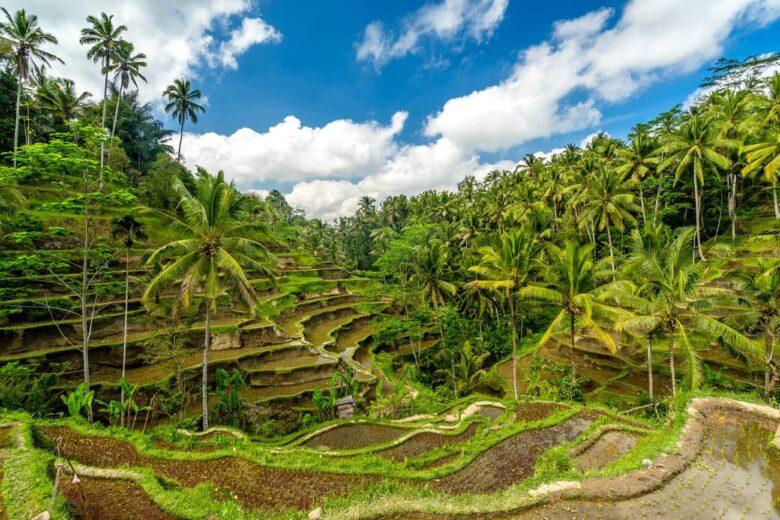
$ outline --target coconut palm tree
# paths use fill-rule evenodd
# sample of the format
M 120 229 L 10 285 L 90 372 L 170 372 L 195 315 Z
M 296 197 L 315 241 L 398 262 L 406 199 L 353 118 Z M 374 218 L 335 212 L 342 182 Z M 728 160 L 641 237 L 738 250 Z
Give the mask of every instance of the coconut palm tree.
M 72 80 L 66 79 L 58 79 L 50 82 L 49 88 L 44 91 L 41 101 L 42 108 L 49 111 L 64 125 L 74 118 L 78 116 L 89 100 L 91 93 L 86 91 L 79 94 L 76 89 L 75 84 Z
M 15 115 L 14 146 L 13 167 L 17 164 L 16 156 L 18 144 L 21 98 L 22 86 L 29 74 L 31 67 L 37 59 L 44 64 L 49 65 L 51 61 L 64 62 L 55 55 L 42 49 L 43 45 L 47 43 L 57 44 L 57 40 L 55 36 L 42 30 L 38 25 L 37 15 L 27 15 L 25 9 L 20 9 L 12 15 L 4 8 L 0 8 L 5 16 L 6 20 L 0 23 L 0 36 L 4 38 L 11 44 L 11 62 L 17 78 L 17 91 Z
M 656 142 L 649 133 L 648 129 L 642 125 L 636 125 L 632 131 L 631 138 L 627 148 L 621 148 L 616 151 L 616 155 L 620 164 L 615 170 L 620 174 L 628 174 L 638 183 L 641 212 L 643 222 L 646 222 L 646 216 L 645 203 L 642 185 L 642 180 L 651 175 L 655 168 L 660 163 L 660 158 L 653 155 L 657 146 Z
M 733 142 L 717 136 L 717 128 L 712 119 L 705 116 L 696 114 L 687 119 L 680 128 L 669 136 L 665 143 L 659 148 L 658 153 L 667 157 L 659 165 L 659 170 L 663 171 L 673 166 L 675 167 L 675 178 L 679 179 L 684 173 L 690 173 L 694 188 L 695 216 L 695 238 L 697 251 L 700 259 L 705 260 L 702 248 L 701 227 L 702 223 L 701 214 L 701 190 L 706 180 L 706 175 L 717 175 L 719 170 L 728 170 L 731 161 L 718 150 L 733 147 Z
M 128 330 L 129 298 L 129 260 L 130 250 L 137 240 L 144 240 L 146 236 L 143 230 L 143 224 L 131 215 L 126 215 L 111 221 L 110 228 L 110 233 L 113 238 L 122 242 L 125 247 L 125 284 L 124 309 L 122 359 L 122 379 L 126 379 L 126 369 Z M 124 402 L 124 387 L 122 387 L 120 402 Z M 124 417 L 122 417 L 122 423 L 124 423 Z
M 771 185 L 775 218 L 780 218 L 780 206 L 778 205 L 777 188 L 777 179 L 780 172 L 780 130 L 772 129 L 759 139 L 759 141 L 745 147 L 744 150 L 747 163 L 741 172 L 743 176 L 750 176 L 763 169 L 764 179 Z
M 594 244 L 582 244 L 572 241 L 567 241 L 562 249 L 551 244 L 546 248 L 550 264 L 545 266 L 545 277 L 543 283 L 533 283 L 518 290 L 520 297 L 554 305 L 562 310 L 556 315 L 539 341 L 540 348 L 560 334 L 568 334 L 570 349 L 575 350 L 575 334 L 579 329 L 615 353 L 618 349 L 618 345 L 609 330 L 604 328 L 603 324 L 627 317 L 629 313 L 602 299 L 602 295 L 623 287 L 623 281 L 605 283 L 613 272 L 605 265 L 605 260 L 595 261 L 592 255 Z
M 744 318 L 747 324 L 747 330 L 761 338 L 764 347 L 763 360 L 765 376 L 764 389 L 764 397 L 766 401 L 770 402 L 773 390 L 780 375 L 780 260 L 773 258 L 756 258 L 754 266 L 750 266 L 748 270 L 733 271 L 732 277 L 737 280 L 743 293 L 747 295 L 747 301 Z
M 728 90 L 721 92 L 716 92 L 710 97 L 708 109 L 713 115 L 718 130 L 718 137 L 739 142 L 740 136 L 744 136 L 750 125 L 751 121 L 748 117 L 748 109 L 750 98 L 748 91 L 736 91 Z M 742 147 L 734 145 L 731 160 L 731 164 L 728 173 L 728 183 L 729 187 L 728 208 L 731 225 L 732 240 L 736 238 L 736 222 L 737 182 L 739 174 Z
M 166 113 L 172 112 L 173 116 L 180 124 L 180 139 L 177 154 L 177 160 L 181 162 L 181 147 L 185 122 L 189 120 L 194 124 L 198 123 L 197 112 L 205 113 L 205 108 L 198 103 L 202 95 L 199 89 L 193 89 L 190 81 L 182 78 L 175 80 L 173 84 L 169 85 L 163 93 L 167 101 L 164 108 Z
M 103 11 L 99 18 L 91 15 L 86 20 L 89 25 L 81 30 L 80 45 L 91 45 L 87 52 L 87 57 L 95 63 L 99 63 L 104 77 L 104 84 L 101 119 L 101 127 L 105 127 L 106 107 L 109 79 L 110 65 L 118 44 L 121 40 L 121 34 L 128 29 L 125 25 L 114 26 L 113 15 L 107 15 Z M 103 159 L 103 150 L 101 146 L 101 166 Z
M 141 74 L 140 70 L 147 65 L 146 60 L 146 55 L 142 53 L 134 54 L 134 45 L 126 41 L 118 41 L 114 48 L 107 71 L 113 73 L 113 80 L 118 86 L 117 99 L 111 132 L 111 138 L 115 135 L 116 128 L 123 91 L 127 89 L 131 83 L 137 88 L 137 78 L 146 82 L 146 78 Z
M 626 223 L 633 224 L 635 220 L 633 214 L 640 209 L 634 202 L 633 190 L 635 186 L 635 182 L 627 176 L 629 172 L 625 169 L 622 174 L 607 165 L 600 165 L 587 182 L 587 187 L 582 197 L 585 201 L 580 216 L 580 226 L 590 224 L 599 231 L 607 231 L 608 244 L 612 269 L 615 270 L 614 250 L 612 240 L 611 227 L 613 226 L 623 234 Z
M 527 286 L 538 266 L 538 260 L 541 248 L 528 233 L 514 231 L 501 235 L 499 243 L 494 246 L 487 246 L 479 249 L 480 259 L 479 264 L 470 267 L 469 271 L 476 273 L 478 279 L 468 283 L 474 286 L 502 293 L 509 306 L 512 352 L 513 386 L 514 398 L 518 400 L 517 375 L 517 307 L 518 291 Z M 524 316 L 520 315 L 521 327 Z
M 445 279 L 447 275 L 449 254 L 442 242 L 433 238 L 419 253 L 416 269 L 410 278 L 419 284 L 421 298 L 423 302 L 430 303 L 434 310 L 442 337 L 443 339 L 443 332 L 440 319 L 440 306 L 445 304 L 447 297 L 454 297 L 457 292 L 457 287 L 451 282 Z
M 175 316 L 182 309 L 189 307 L 194 297 L 200 297 L 205 313 L 205 335 L 202 372 L 202 418 L 204 431 L 208 426 L 208 364 L 211 339 L 211 316 L 217 305 L 217 297 L 226 290 L 228 294 L 247 306 L 253 314 L 256 295 L 245 270 L 250 269 L 270 277 L 274 276 L 266 266 L 274 260 L 263 244 L 253 239 L 253 234 L 265 230 L 259 225 L 241 218 L 246 196 L 239 194 L 232 185 L 225 182 L 222 172 L 213 177 L 202 172 L 197 184 L 197 193 L 191 194 L 177 178 L 174 182 L 174 188 L 181 198 L 179 215 L 156 212 L 166 217 L 171 227 L 179 238 L 157 249 L 147 260 L 148 265 L 165 262 L 165 267 L 149 283 L 143 295 L 144 304 L 151 307 L 157 294 L 167 287 L 175 285 L 179 287 L 174 307 Z
M 639 334 L 660 334 L 666 336 L 673 394 L 676 394 L 676 377 L 675 356 L 677 347 L 682 347 L 686 362 L 686 380 L 688 388 L 697 389 L 701 381 L 701 363 L 692 337 L 695 333 L 703 337 L 719 339 L 746 358 L 756 360 L 761 359 L 761 348 L 753 341 L 738 331 L 704 312 L 710 309 L 737 304 L 730 289 L 711 283 L 717 274 L 704 263 L 695 263 L 693 253 L 694 228 L 681 228 L 660 248 L 648 248 L 635 254 L 628 265 L 631 273 L 641 285 L 639 296 L 631 283 L 612 292 L 618 301 L 634 310 L 637 315 L 621 318 L 616 324 L 616 330 Z M 624 290 L 629 286 L 634 290 Z

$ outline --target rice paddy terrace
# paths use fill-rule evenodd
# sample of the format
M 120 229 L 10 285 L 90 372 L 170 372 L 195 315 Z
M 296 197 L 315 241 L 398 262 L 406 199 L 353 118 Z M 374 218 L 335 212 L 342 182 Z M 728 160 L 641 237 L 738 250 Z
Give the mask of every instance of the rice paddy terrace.
M 309 256 L 278 251 L 275 281 L 249 273 L 259 299 L 254 313 L 225 299 L 218 304 L 219 312 L 211 317 L 212 347 L 209 356 L 211 379 L 218 368 L 241 370 L 247 383 L 242 392 L 250 403 L 279 401 L 310 408 L 313 389 L 325 388 L 339 365 L 351 367 L 360 383 L 360 393 L 371 392 L 374 381 L 367 350 L 372 334 L 371 317 L 383 310 L 384 302 L 370 301 L 359 294 L 364 280 L 354 277 L 335 265 L 319 263 Z M 83 381 L 82 330 L 79 288 L 79 249 L 48 249 L 41 252 L 51 267 L 46 274 L 0 276 L 0 366 L 11 361 L 36 368 L 38 374 L 52 374 L 63 392 Z M 146 247 L 129 251 L 129 290 L 127 321 L 127 381 L 139 387 L 138 394 L 142 402 L 149 402 L 159 386 L 179 374 L 187 381 L 196 382 L 202 362 L 205 318 L 198 302 L 177 321 L 171 320 L 169 310 L 176 291 L 168 291 L 158 296 L 161 311 L 153 313 L 143 307 L 140 297 L 151 275 L 144 261 L 155 245 L 152 239 Z M 91 381 L 99 400 L 115 398 L 122 372 L 125 308 L 125 268 L 123 254 L 112 252 L 89 274 L 95 278 L 87 295 L 90 320 L 89 363 Z M 33 253 L 25 250 L 8 250 L 0 252 L 6 258 Z M 197 413 L 194 406 L 187 413 Z
M 36 500 L 46 508 L 52 483 L 24 481 L 41 469 L 44 480 L 60 472 L 57 497 L 50 509 L 54 516 L 101 519 L 236 518 L 304 518 L 310 513 L 327 518 L 443 519 L 447 518 L 780 518 L 780 414 L 776 409 L 729 399 L 695 398 L 682 406 L 672 422 L 664 426 L 633 420 L 596 407 L 569 406 L 558 403 L 462 400 L 437 414 L 398 420 L 336 420 L 270 443 L 233 430 L 217 428 L 199 435 L 170 429 L 145 434 L 66 420 L 6 421 L 0 427 L 0 456 L 5 458 L 3 484 L 7 519 Z M 9 501 L 9 490 L 25 490 Z

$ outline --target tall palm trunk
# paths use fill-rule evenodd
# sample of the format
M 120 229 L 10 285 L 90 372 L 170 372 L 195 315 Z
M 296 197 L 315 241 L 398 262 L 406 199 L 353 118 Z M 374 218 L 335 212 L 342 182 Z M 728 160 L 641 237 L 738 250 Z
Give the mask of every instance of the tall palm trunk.
M 574 360 L 575 340 L 575 317 L 573 312 L 569 311 L 570 321 L 570 344 L 572 355 L 572 378 L 574 383 L 576 383 L 576 361 Z
M 514 398 L 516 402 L 519 397 L 517 378 L 517 341 L 516 318 L 516 311 L 514 302 L 512 297 L 510 295 L 510 313 L 512 345 L 512 378 Z
M 693 179 L 694 187 L 695 209 L 695 220 L 697 251 L 701 261 L 705 260 L 702 249 L 701 228 L 701 200 L 698 183 L 698 177 L 694 171 Z
M 104 78 L 104 93 L 102 105 L 101 125 L 101 129 L 105 128 L 106 108 L 107 97 L 108 75 L 108 55 L 104 56 L 103 66 L 105 71 Z M 100 161 L 101 171 L 104 164 L 104 143 L 101 139 L 100 152 Z
M 772 187 L 773 201 L 775 216 L 776 219 L 780 218 L 780 206 L 778 205 L 777 188 L 777 183 L 775 178 L 772 183 Z
M 675 366 L 674 355 L 675 351 L 674 336 L 673 338 L 674 330 L 669 335 L 669 344 L 668 348 L 669 356 L 669 361 L 671 378 L 672 392 L 673 396 L 677 395 L 676 394 L 676 379 Z
M 128 337 L 128 321 L 129 299 L 129 246 L 126 250 L 125 290 L 124 309 L 123 334 L 122 361 L 122 379 L 126 378 L 127 345 Z M 124 387 L 123 385 L 120 392 L 120 401 L 123 405 L 122 418 L 122 425 L 124 425 L 124 402 L 125 398 Z
M 20 116 L 20 107 L 21 99 L 22 81 L 21 76 L 18 76 L 17 81 L 17 91 L 15 113 L 14 145 L 13 164 L 14 169 L 17 165 L 17 159 L 18 139 Z
M 210 323 L 210 314 L 211 302 L 209 298 L 205 298 L 206 307 L 205 336 L 203 358 L 202 381 L 202 428 L 205 432 L 208 428 L 208 363 L 211 338 Z
M 180 139 L 178 147 L 177 158 L 177 162 L 181 162 L 181 149 L 183 137 L 184 119 L 183 117 L 180 122 Z
M 770 403 L 772 391 L 772 364 L 774 352 L 774 339 L 771 334 L 765 334 L 765 363 L 764 386 L 764 398 L 767 403 Z
M 118 93 L 114 116 L 113 119 L 113 123 L 111 133 L 111 137 L 113 138 L 115 134 L 116 127 L 118 119 L 119 105 L 120 107 L 122 97 L 123 89 L 123 85 L 120 81 L 120 85 Z
M 88 318 L 87 309 L 88 274 L 89 234 L 89 224 L 88 201 L 85 199 L 84 208 L 84 235 L 82 265 L 82 281 L 80 298 L 81 308 L 82 342 L 82 355 L 84 382 L 88 393 L 90 387 L 89 343 L 90 335 L 91 322 Z M 92 408 L 88 408 L 88 420 L 92 422 Z M 84 191 L 86 196 L 88 189 L 86 182 Z
M 615 280 L 615 273 L 616 269 L 615 264 L 614 253 L 611 235 L 611 232 L 609 224 L 606 226 L 607 230 L 608 243 L 610 254 L 610 259 L 612 270 L 612 279 Z
M 736 237 L 736 231 L 737 217 L 736 213 L 737 191 L 737 174 L 732 172 L 732 177 L 729 210 L 731 221 L 731 235 L 733 241 Z
M 645 202 L 643 193 L 643 189 L 640 182 L 639 187 L 639 193 L 641 212 L 643 224 L 646 221 Z
M 647 349 L 647 360 L 648 382 L 649 397 L 651 402 L 655 401 L 654 400 L 654 392 L 653 369 L 652 343 L 648 336 Z

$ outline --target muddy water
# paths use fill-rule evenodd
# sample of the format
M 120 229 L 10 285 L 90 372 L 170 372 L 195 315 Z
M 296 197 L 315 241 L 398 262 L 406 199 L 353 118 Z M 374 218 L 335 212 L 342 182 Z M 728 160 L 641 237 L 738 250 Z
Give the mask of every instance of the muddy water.
M 780 453 L 768 447 L 774 431 L 756 422 L 741 425 L 721 415 L 711 419 L 701 453 L 694 463 L 662 488 L 652 493 L 622 502 L 566 501 L 545 505 L 522 513 L 493 517 L 502 519 L 517 518 L 594 518 L 627 519 L 641 518 L 720 519 L 780 519 Z
M 623 520 L 646 519 L 682 519 L 686 520 L 711 519 L 780 519 L 780 452 L 769 447 L 776 424 L 765 424 L 749 418 L 744 425 L 745 415 L 736 420 L 720 414 L 710 418 L 701 452 L 693 464 L 657 491 L 628 500 L 618 502 L 606 501 L 579 501 L 575 500 L 557 501 L 524 511 L 494 515 L 457 516 L 412 514 L 390 517 L 396 519 L 432 520 L 436 518 L 458 518 L 504 520 L 515 519 L 618 519 Z
M 349 329 L 339 333 L 336 341 L 335 348 L 329 349 L 335 351 L 342 352 L 348 349 L 357 347 L 361 341 L 368 337 L 376 331 L 373 326 L 363 318 L 358 318 L 356 324 L 349 327 Z

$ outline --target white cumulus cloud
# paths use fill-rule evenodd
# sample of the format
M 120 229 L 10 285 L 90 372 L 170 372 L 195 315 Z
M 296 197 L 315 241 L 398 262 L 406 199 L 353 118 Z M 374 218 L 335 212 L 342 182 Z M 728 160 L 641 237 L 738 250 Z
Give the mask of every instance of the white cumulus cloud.
M 181 150 L 189 166 L 201 166 L 211 171 L 222 170 L 241 185 L 250 186 L 254 183 L 267 182 L 295 182 L 317 178 L 359 178 L 376 171 L 398 150 L 395 137 L 402 129 L 407 116 L 407 112 L 396 112 L 388 125 L 384 126 L 374 121 L 359 123 L 348 120 L 335 120 L 321 127 L 304 126 L 300 120 L 293 116 L 288 116 L 280 123 L 261 133 L 248 128 L 241 128 L 229 136 L 215 133 L 195 134 L 185 133 Z
M 23 8 L 29 13 L 36 14 L 43 29 L 54 34 L 60 44 L 47 48 L 65 61 L 65 65 L 53 64 L 53 74 L 72 78 L 80 89 L 88 90 L 96 96 L 102 94 L 102 80 L 98 66 L 86 58 L 87 48 L 79 44 L 80 30 L 86 26 L 86 16 L 91 15 L 97 16 L 102 12 L 113 15 L 115 25 L 124 24 L 129 28 L 122 36 L 133 42 L 137 51 L 146 54 L 148 65 L 143 72 L 149 82 L 139 90 L 142 101 L 158 100 L 164 88 L 176 78 L 183 76 L 193 77 L 198 67 L 237 68 L 236 58 L 254 44 L 276 41 L 281 37 L 278 31 L 259 18 L 247 17 L 252 5 L 252 0 L 132 0 L 73 0 L 57 2 L 49 0 L 7 0 L 2 4 L 11 12 Z M 230 30 L 237 23 L 239 28 Z
M 523 51 L 511 75 L 499 84 L 447 101 L 439 112 L 427 119 L 425 135 L 447 137 L 466 149 L 492 151 L 508 148 L 533 139 L 591 127 L 599 122 L 601 115 L 596 103 L 622 101 L 665 75 L 692 71 L 721 53 L 724 42 L 737 26 L 769 23 L 780 15 L 780 2 L 773 0 L 633 0 L 628 2 L 612 26 L 607 25 L 615 13 L 610 9 L 600 9 L 575 19 L 556 22 L 550 39 Z
M 418 51 L 423 40 L 427 38 L 442 41 L 462 40 L 469 38 L 477 42 L 489 38 L 503 19 L 509 0 L 444 0 L 439 3 L 427 4 L 405 18 L 398 34 L 388 31 L 382 21 L 374 21 L 366 26 L 362 40 L 356 45 L 356 56 L 359 61 L 371 62 L 375 67 L 380 68 L 393 59 L 399 58 Z

